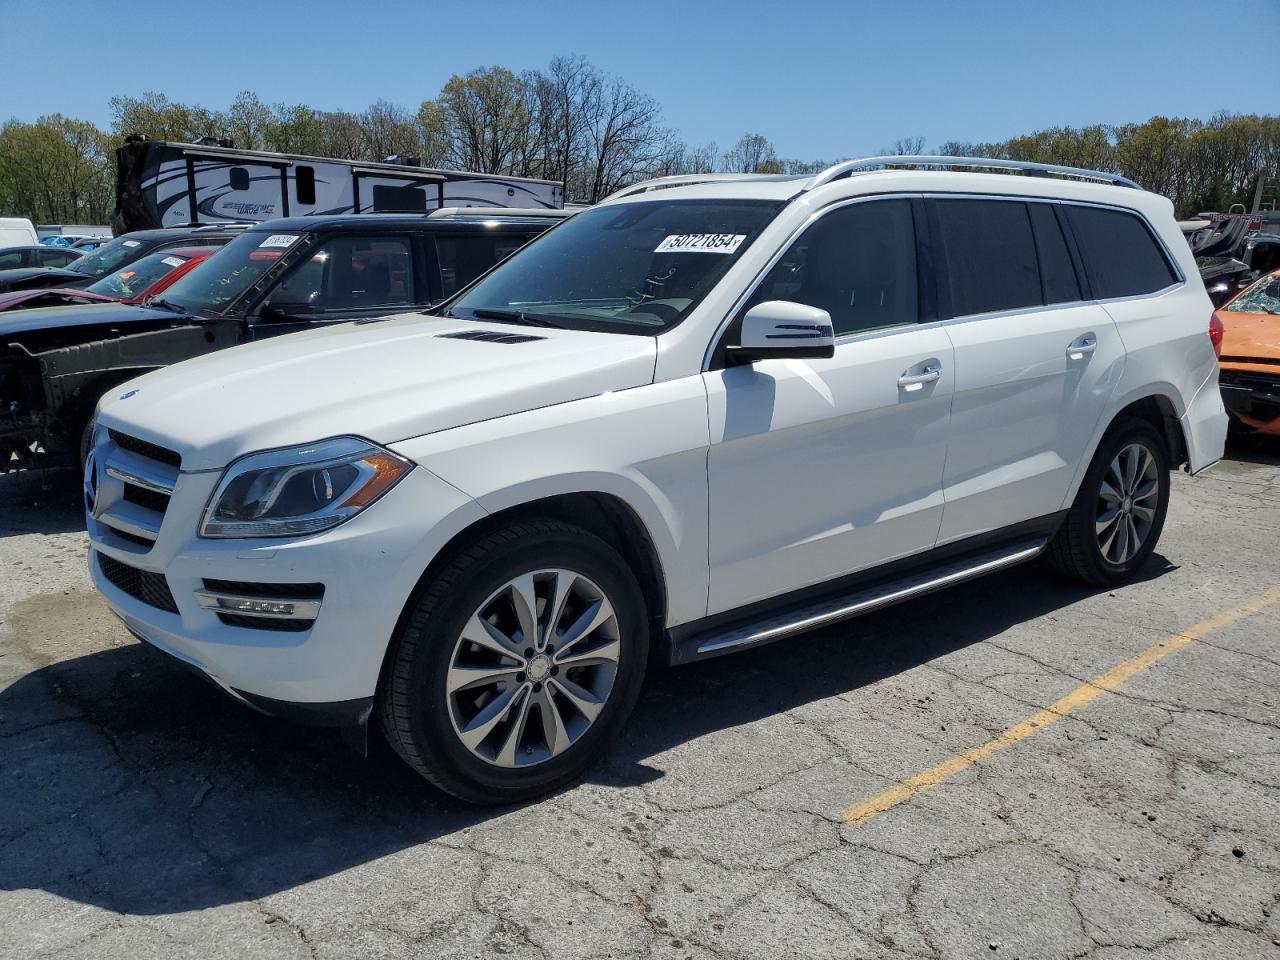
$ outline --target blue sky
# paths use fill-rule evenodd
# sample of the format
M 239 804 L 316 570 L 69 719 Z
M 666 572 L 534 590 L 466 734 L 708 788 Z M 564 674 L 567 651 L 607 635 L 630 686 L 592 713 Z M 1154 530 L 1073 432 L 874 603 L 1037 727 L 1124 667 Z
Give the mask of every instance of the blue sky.
M 1249 81 L 1249 67 L 1266 63 L 1248 52 L 1249 38 L 1278 35 L 1280 0 L 1193 0 L 1073 0 L 1069 3 L 945 0 L 862 2 L 827 0 L 590 2 L 475 2 L 170 0 L 0 0 L 0 119 L 58 112 L 107 124 L 109 96 L 157 89 L 173 99 L 223 108 L 240 89 L 252 89 L 268 102 L 304 102 L 321 109 L 361 109 L 380 97 L 412 107 L 436 93 L 450 74 L 496 63 L 517 70 L 542 66 L 557 53 L 579 53 L 659 100 L 667 123 L 693 144 L 715 140 L 724 150 L 746 131 L 765 133 L 783 156 L 811 159 L 872 153 L 903 135 L 923 135 L 930 147 L 948 140 L 990 141 L 1048 126 L 1139 121 L 1158 114 L 1208 118 L 1214 111 L 1279 112 L 1275 84 Z

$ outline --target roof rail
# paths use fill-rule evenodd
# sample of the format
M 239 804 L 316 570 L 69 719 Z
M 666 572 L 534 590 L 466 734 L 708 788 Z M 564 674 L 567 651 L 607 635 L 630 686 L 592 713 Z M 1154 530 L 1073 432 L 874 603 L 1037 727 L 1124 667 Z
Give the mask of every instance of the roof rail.
M 427 214 L 427 219 L 443 219 L 477 217 L 493 218 L 498 217 L 531 218 L 541 217 L 551 219 L 565 218 L 574 214 L 577 210 L 567 210 L 556 208 L 526 208 L 479 206 L 473 207 L 462 207 L 452 206 L 439 208 Z
M 739 180 L 755 179 L 772 176 L 767 174 L 721 173 L 675 175 L 651 179 L 621 188 L 604 199 L 610 200 L 668 188 L 709 183 L 729 182 Z
M 808 191 L 825 184 L 858 173 L 899 166 L 953 168 L 958 167 L 1020 172 L 1035 176 L 1058 176 L 1105 183 L 1136 189 L 1142 189 L 1136 182 L 1120 175 L 1101 171 L 1057 165 L 1003 159 L 945 156 L 908 156 L 877 156 L 841 162 L 821 171 L 806 183 L 802 192 Z

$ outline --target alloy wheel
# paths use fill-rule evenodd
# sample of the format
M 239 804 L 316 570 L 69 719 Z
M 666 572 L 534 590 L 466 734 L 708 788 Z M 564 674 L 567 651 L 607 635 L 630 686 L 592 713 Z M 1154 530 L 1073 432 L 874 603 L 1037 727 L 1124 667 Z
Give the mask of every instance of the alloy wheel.
M 603 712 L 617 674 L 621 649 L 619 626 L 612 602 L 594 582 L 582 575 L 565 569 L 544 569 L 520 575 L 492 593 L 470 617 L 455 644 L 445 682 L 449 713 L 454 731 L 465 748 L 484 761 L 503 768 L 529 767 L 555 758 L 579 740 Z
M 1121 448 L 1104 473 L 1099 491 L 1095 527 L 1098 545 L 1104 559 L 1109 563 L 1120 566 L 1132 559 L 1145 543 L 1154 523 L 1160 494 L 1159 473 L 1155 457 L 1145 445 L 1134 442 Z

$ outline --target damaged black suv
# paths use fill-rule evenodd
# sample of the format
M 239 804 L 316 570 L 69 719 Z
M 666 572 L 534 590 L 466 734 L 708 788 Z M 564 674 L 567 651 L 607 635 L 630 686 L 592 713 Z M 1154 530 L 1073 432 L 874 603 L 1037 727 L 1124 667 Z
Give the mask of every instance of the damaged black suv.
M 557 210 L 446 208 L 427 215 L 374 214 L 280 219 L 252 226 L 144 306 L 111 303 L 19 310 L 0 314 L 0 472 L 26 466 L 71 463 L 82 450 L 85 431 L 99 398 L 108 390 L 143 373 L 225 347 L 326 324 L 388 315 L 428 306 L 448 297 L 568 214 Z

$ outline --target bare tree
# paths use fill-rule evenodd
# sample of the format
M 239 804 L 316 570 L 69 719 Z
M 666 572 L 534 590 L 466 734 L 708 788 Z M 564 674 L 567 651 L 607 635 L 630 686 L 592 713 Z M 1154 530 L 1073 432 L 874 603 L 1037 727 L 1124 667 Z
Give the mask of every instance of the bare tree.
M 761 134 L 747 133 L 725 154 L 722 163 L 725 172 L 744 173 L 781 173 L 782 168 L 772 143 Z

